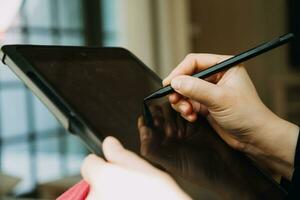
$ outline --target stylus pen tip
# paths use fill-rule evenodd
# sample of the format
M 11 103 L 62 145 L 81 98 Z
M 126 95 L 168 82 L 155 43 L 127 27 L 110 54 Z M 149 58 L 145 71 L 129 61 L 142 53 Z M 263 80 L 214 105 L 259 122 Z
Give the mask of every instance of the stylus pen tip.
M 173 88 L 170 86 L 166 86 L 160 89 L 148 96 L 144 99 L 144 102 L 149 100 L 162 97 L 172 93 L 173 92 L 174 92 Z
M 145 98 L 144 97 L 144 102 L 145 102 L 152 99 L 156 98 L 157 94 L 156 92 L 154 93 L 153 93 Z

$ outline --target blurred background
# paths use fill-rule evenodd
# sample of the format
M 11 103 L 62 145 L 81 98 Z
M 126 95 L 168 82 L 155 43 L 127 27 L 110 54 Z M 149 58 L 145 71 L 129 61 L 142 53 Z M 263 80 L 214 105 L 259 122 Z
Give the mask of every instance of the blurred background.
M 230 0 L 95 0 L 0 0 L 0 7 L 8 6 L 7 12 L 16 7 L 17 14 L 12 19 L 8 29 L 0 31 L 0 44 L 88 45 L 93 46 L 121 46 L 129 49 L 163 78 L 183 59 L 186 54 L 193 52 L 199 52 L 225 54 L 236 54 L 240 52 L 279 35 L 289 32 L 300 33 L 299 15 L 300 11 L 300 3 L 296 0 L 278 0 L 274 1 L 260 0 Z M 13 198 L 26 198 L 53 199 L 73 184 L 80 179 L 79 174 L 80 166 L 83 159 L 88 152 L 79 140 L 65 131 L 43 104 L 12 74 L 8 68 L 0 64 L 0 194 L 8 199 Z M 272 51 L 245 64 L 261 97 L 267 106 L 279 115 L 300 125 L 300 62 L 299 39 L 296 39 L 293 43 Z M 1 16 L 0 11 L 0 18 L 5 21 L 5 16 Z

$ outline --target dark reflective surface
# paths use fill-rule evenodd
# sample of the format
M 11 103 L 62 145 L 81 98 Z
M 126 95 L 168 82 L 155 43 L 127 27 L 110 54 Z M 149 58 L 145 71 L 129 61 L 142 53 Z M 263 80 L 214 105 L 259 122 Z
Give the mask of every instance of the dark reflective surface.
M 118 49 L 63 48 L 55 47 L 48 48 L 42 47 L 22 47 L 18 49 L 34 67 L 38 74 L 44 78 L 57 93 L 86 123 L 100 140 L 108 135 L 113 135 L 121 141 L 125 147 L 140 154 L 158 167 L 169 172 L 186 191 L 193 197 L 199 199 L 283 199 L 284 193 L 279 187 L 264 176 L 261 172 L 256 169 L 246 157 L 228 147 L 208 125 L 205 119 L 200 119 L 194 123 L 188 123 L 172 110 L 165 99 L 151 101 L 147 104 L 153 119 L 153 126 L 146 126 L 141 119 L 137 128 L 137 121 L 142 112 L 142 104 L 143 98 L 160 87 L 160 79 L 145 68 L 145 66 L 125 51 Z
M 125 50 L 117 48 L 65 48 L 53 47 L 49 48 L 45 47 L 21 47 L 17 50 L 25 56 L 28 61 L 33 65 L 36 72 L 44 78 L 47 82 L 55 91 L 74 111 L 77 115 L 81 117 L 101 140 L 106 136 L 113 135 L 119 139 L 128 148 L 137 152 L 139 151 L 139 142 L 137 126 L 137 118 L 142 112 L 142 104 L 143 98 L 161 86 L 160 79 L 129 53 Z
M 169 105 L 167 101 L 158 100 L 149 103 L 149 109 L 153 117 L 153 126 L 147 126 L 143 117 L 139 121 L 139 129 L 141 145 L 140 151 L 142 156 L 146 158 L 168 172 L 196 199 L 283 199 L 284 195 L 278 188 L 262 175 L 245 156 L 233 150 L 226 145 L 208 125 L 207 121 L 203 117 L 194 123 L 190 123 L 182 119 Z

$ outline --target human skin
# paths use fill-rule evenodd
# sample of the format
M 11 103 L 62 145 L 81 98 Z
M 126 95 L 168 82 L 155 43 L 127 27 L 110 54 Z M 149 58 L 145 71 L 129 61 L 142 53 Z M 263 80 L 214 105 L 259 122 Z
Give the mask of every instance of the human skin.
M 4 37 L 4 33 L 0 31 L 0 43 L 2 41 Z
M 262 102 L 258 95 L 254 86 L 245 69 L 242 65 L 231 68 L 225 72 L 221 72 L 205 80 L 198 79 L 188 75 L 202 70 L 229 58 L 229 56 L 208 54 L 189 54 L 171 73 L 164 79 L 163 85 L 171 84 L 176 93 L 170 95 L 169 100 L 173 108 L 180 113 L 187 120 L 192 122 L 197 119 L 198 114 L 205 115 L 210 124 L 224 141 L 230 146 L 235 149 L 243 152 L 272 174 L 282 176 L 291 181 L 294 168 L 294 157 L 299 131 L 299 127 L 285 120 L 280 118 L 268 109 Z
M 158 199 L 187 200 L 192 199 L 186 194 L 185 194 L 173 179 L 166 173 L 154 167 L 149 163 L 134 153 L 124 148 L 118 140 L 112 137 L 107 137 L 103 142 L 103 152 L 107 161 L 94 155 L 89 155 L 83 163 L 81 172 L 84 179 L 90 186 L 90 191 L 87 200 L 100 200 L 139 199 L 143 199 L 147 200 Z
M 221 138 L 231 147 L 245 153 L 259 165 L 265 168 L 273 174 L 282 176 L 290 180 L 292 176 L 295 150 L 299 131 L 299 127 L 278 117 L 265 106 L 260 99 L 244 67 L 238 66 L 217 74 L 205 80 L 194 78 L 189 75 L 220 62 L 229 56 L 206 54 L 191 54 L 184 59 L 164 81 L 164 85 L 170 84 L 177 92 L 169 96 L 172 107 L 179 112 L 187 120 L 192 122 L 196 120 L 199 114 L 204 115 Z M 188 195 L 183 192 L 172 178 L 167 174 L 154 167 L 134 153 L 127 150 L 115 138 L 109 137 L 103 141 L 103 150 L 106 160 L 92 155 L 88 156 L 83 163 L 82 172 L 83 178 L 92 186 L 87 200 L 102 199 L 175 199 L 191 199 Z M 140 130 L 145 127 L 139 126 Z

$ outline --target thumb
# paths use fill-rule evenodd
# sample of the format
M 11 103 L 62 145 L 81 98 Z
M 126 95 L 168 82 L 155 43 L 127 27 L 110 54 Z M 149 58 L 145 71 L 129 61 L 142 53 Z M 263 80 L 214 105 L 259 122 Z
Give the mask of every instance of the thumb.
M 201 79 L 195 77 L 183 75 L 182 76 L 178 76 L 174 78 L 171 82 L 171 85 L 174 90 L 180 94 L 193 100 L 195 100 L 203 104 L 208 107 L 210 107 L 216 105 L 218 101 L 221 94 L 223 93 L 221 89 L 216 85 Z
M 149 172 L 153 173 L 154 169 L 149 163 L 140 157 L 136 154 L 124 148 L 121 144 L 116 138 L 109 136 L 103 141 L 103 151 L 106 158 L 109 163 L 115 164 L 121 167 L 125 167 L 126 168 L 149 173 Z

